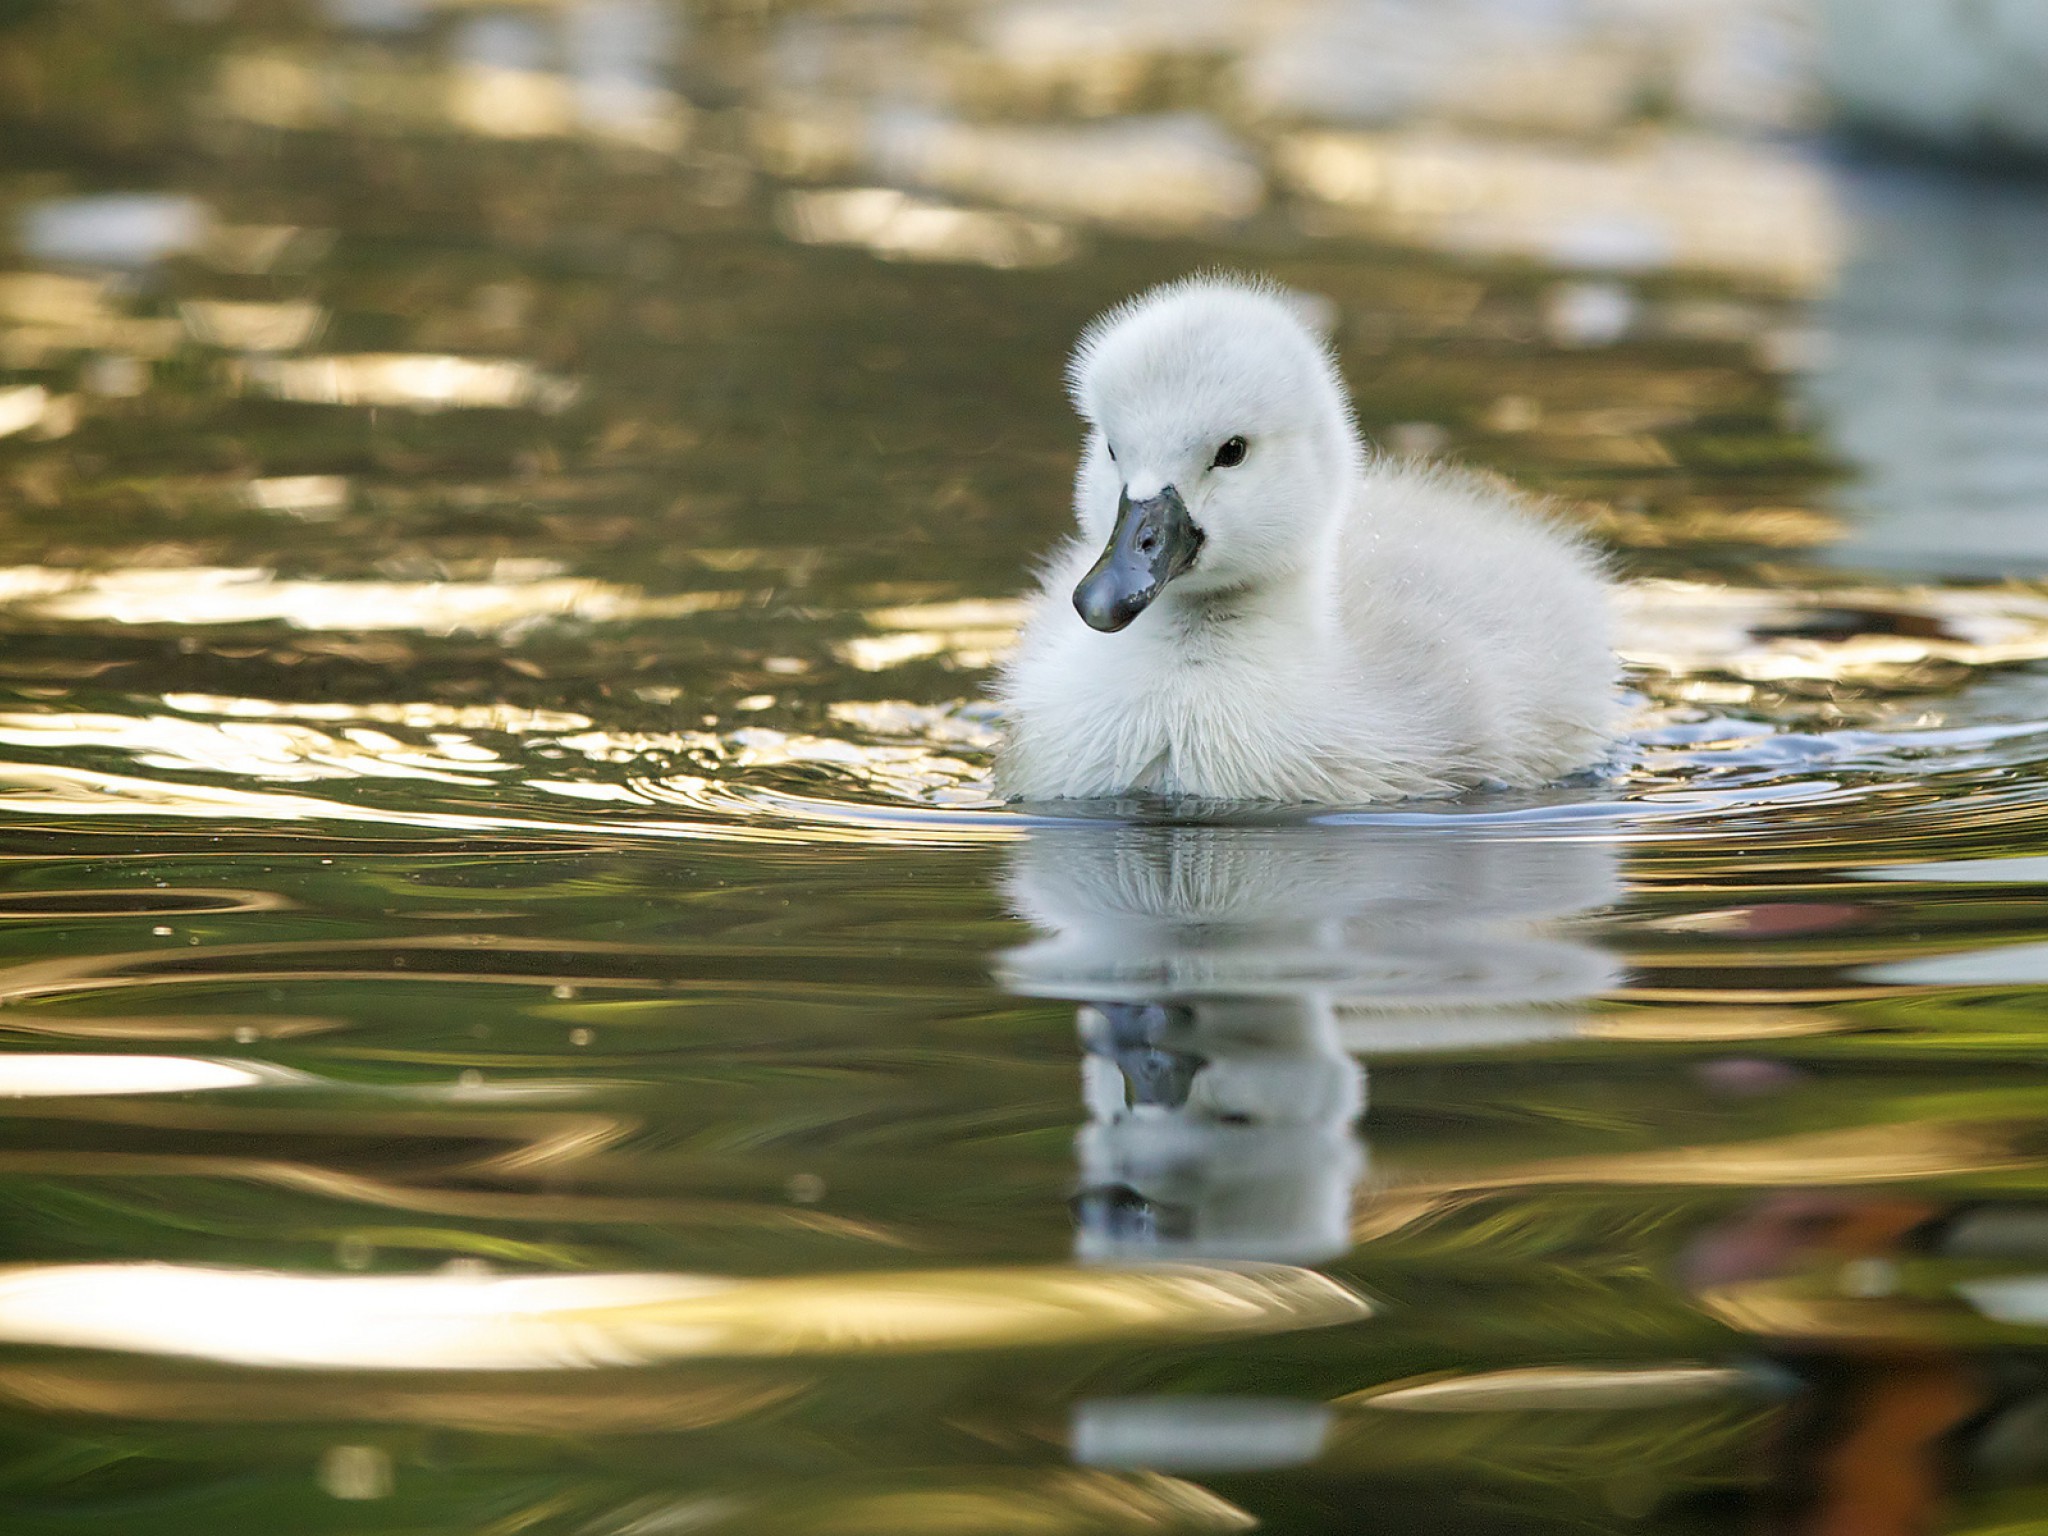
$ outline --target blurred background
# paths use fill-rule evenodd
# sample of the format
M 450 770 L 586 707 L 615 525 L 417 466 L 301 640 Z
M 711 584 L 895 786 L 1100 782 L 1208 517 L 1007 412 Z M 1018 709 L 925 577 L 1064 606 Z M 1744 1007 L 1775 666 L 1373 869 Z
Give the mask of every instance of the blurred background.
M 778 544 L 801 530 L 830 545 L 939 541 L 990 586 L 1060 525 L 1066 428 L 1049 382 L 1078 322 L 1132 287 L 1206 263 L 1269 268 L 1326 296 L 1374 433 L 1396 451 L 1453 454 L 1523 472 L 1590 502 L 1628 543 L 1723 540 L 1820 551 L 1845 564 L 1987 575 L 2037 566 L 2042 314 L 2035 187 L 1976 175 L 2048 152 L 2039 88 L 2048 37 L 2028 6 L 1835 0 L 1330 0 L 818 6 L 595 0 L 575 4 L 10 0 L 0 21 L 0 251 L 0 422 L 13 537 L 63 543 L 78 513 L 160 535 L 221 531 L 228 507 L 279 520 L 308 553 L 374 509 L 382 539 L 492 518 L 553 516 L 587 556 L 623 518 L 729 542 L 734 516 Z M 1534 383 L 1528 359 L 1561 348 L 1581 357 Z

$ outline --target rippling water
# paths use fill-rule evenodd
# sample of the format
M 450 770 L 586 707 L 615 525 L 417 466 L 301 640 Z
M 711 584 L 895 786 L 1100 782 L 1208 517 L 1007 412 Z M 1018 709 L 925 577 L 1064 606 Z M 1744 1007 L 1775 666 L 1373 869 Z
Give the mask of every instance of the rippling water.
M 2007 260 L 2027 192 L 1868 177 L 1799 137 L 1798 28 L 1764 3 L 1672 35 L 1650 7 L 1620 31 L 1459 4 L 1410 36 L 1402 6 L 894 10 L 661 5 L 132 7 L 79 3 L 0 8 L 0 1212 L 0 1523 L 18 1532 L 1105 1533 L 1587 1530 L 2007 1533 L 2048 1528 L 2048 908 L 2048 597 L 2028 550 L 2042 358 L 2032 280 Z M 993 795 L 988 671 L 1014 640 L 1025 570 L 1063 529 L 1073 437 L 1057 384 L 1068 339 L 1105 302 L 1201 263 L 1260 266 L 1321 299 L 1374 439 L 1522 476 L 1613 550 L 1633 704 L 1629 735 L 1597 770 L 1548 792 L 1296 815 L 1130 804 L 1012 808 Z

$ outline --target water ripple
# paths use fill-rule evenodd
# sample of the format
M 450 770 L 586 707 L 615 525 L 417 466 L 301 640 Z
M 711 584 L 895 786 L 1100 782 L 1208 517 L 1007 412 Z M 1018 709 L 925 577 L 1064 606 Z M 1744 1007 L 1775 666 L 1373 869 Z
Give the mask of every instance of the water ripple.
M 646 1364 L 663 1360 L 1040 1347 L 1133 1338 L 1167 1339 L 1280 1333 L 1352 1324 L 1372 1315 L 1369 1305 L 1343 1285 L 1313 1271 L 1272 1264 L 1222 1268 L 1172 1264 L 1122 1272 L 1060 1267 L 860 1273 L 742 1280 L 688 1275 L 322 1276 L 135 1264 L 22 1267 L 0 1273 L 0 1340 L 120 1350 L 283 1368 L 422 1371 L 535 1370 Z
M 989 768 L 1000 725 L 987 704 L 930 694 L 932 678 L 982 667 L 1008 647 L 1021 611 L 1012 601 L 966 600 L 862 610 L 872 641 L 854 666 L 903 683 L 899 697 L 839 698 L 808 708 L 765 694 L 731 698 L 699 728 L 630 726 L 586 705 L 281 699 L 189 690 L 155 695 L 25 694 L 0 715 L 0 743 L 22 755 L 0 766 L 0 809 L 20 816 L 135 815 L 347 823 L 444 832 L 927 845 L 1006 841 L 1067 815 L 1153 817 L 1158 806 L 1011 808 L 998 800 Z M 1918 836 L 1978 820 L 1979 791 L 2048 755 L 2048 689 L 2024 665 L 2048 657 L 2048 598 L 2013 588 L 1762 590 L 1644 581 L 1624 593 L 1624 654 L 1641 695 L 1633 731 L 1598 771 L 1551 790 L 1324 813 L 1337 823 L 1675 835 L 1795 827 L 1813 813 L 1889 824 Z M 260 572 L 129 572 L 114 578 L 14 571 L 13 606 L 41 618 L 206 624 L 266 616 L 297 624 L 395 625 L 443 633 L 569 613 L 594 623 L 700 610 L 723 593 L 646 600 L 630 590 L 551 577 L 517 584 L 280 582 Z M 2042 793 L 2010 781 L 1998 787 L 2005 819 L 2044 810 Z

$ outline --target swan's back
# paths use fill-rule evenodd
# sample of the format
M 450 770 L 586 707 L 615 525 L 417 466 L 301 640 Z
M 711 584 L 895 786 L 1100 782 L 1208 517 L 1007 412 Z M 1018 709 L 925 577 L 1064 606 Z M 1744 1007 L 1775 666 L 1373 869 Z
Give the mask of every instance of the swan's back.
M 1612 734 L 1614 664 L 1607 589 L 1596 556 L 1545 509 L 1498 478 L 1444 467 L 1380 460 L 1367 466 L 1346 530 L 1344 617 L 1359 658 L 1375 672 L 1391 668 L 1448 737 L 1469 742 L 1482 775 L 1518 784 L 1537 784 L 1584 766 Z

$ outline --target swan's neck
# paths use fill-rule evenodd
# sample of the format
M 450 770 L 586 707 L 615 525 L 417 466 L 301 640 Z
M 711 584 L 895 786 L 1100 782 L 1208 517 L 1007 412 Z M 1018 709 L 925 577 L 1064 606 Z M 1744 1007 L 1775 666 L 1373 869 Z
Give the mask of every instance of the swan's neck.
M 1333 517 L 1304 560 L 1287 570 L 1233 586 L 1183 589 L 1177 585 L 1168 587 L 1162 605 L 1176 646 L 1187 652 L 1243 650 L 1247 643 L 1268 637 L 1313 647 L 1330 639 L 1339 630 L 1341 562 L 1340 519 Z

